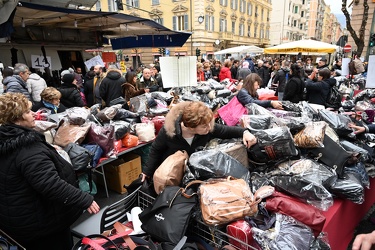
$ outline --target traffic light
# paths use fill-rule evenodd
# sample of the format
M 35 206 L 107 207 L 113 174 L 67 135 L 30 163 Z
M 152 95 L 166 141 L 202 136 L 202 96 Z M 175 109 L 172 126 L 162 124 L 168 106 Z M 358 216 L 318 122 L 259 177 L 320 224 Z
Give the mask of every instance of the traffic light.
M 369 46 L 371 47 L 375 46 L 375 33 L 371 33 L 369 42 Z
M 162 55 L 165 55 L 165 48 L 162 48 Z
M 159 54 L 161 54 L 162 56 L 163 52 L 162 48 L 159 48 Z
M 201 51 L 198 47 L 196 50 L 196 55 L 197 57 L 200 56 Z
M 117 8 L 119 10 L 123 10 L 123 5 L 122 0 L 116 0 Z

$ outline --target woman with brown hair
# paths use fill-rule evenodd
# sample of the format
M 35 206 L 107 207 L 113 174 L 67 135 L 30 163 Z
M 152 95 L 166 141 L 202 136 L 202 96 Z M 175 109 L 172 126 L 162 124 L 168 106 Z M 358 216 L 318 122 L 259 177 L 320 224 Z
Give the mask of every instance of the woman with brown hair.
M 125 78 L 126 80 L 126 82 L 122 85 L 123 87 L 125 99 L 127 101 L 131 100 L 129 99 L 131 98 L 145 93 L 149 93 L 149 89 L 148 88 L 144 88 L 138 89 L 136 85 L 137 79 L 138 78 L 136 73 L 131 71 L 127 73 Z
M 269 107 L 277 109 L 282 109 L 282 105 L 280 101 L 260 100 L 258 100 L 258 95 L 257 90 L 259 89 L 260 85 L 262 82 L 262 80 L 259 75 L 255 73 L 250 73 L 245 79 L 242 86 L 241 90 L 238 92 L 237 97 L 239 102 L 244 106 L 245 106 L 250 103 L 255 103 L 263 107 Z
M 147 164 L 142 168 L 143 172 L 143 178 L 148 177 L 152 177 L 157 168 L 168 156 L 173 154 L 179 150 L 185 150 L 190 155 L 195 152 L 197 148 L 204 147 L 211 139 L 216 138 L 226 139 L 237 138 L 242 138 L 245 146 L 249 148 L 257 142 L 256 137 L 246 129 L 241 127 L 221 125 L 223 124 L 214 123 L 214 116 L 212 110 L 206 106 L 203 102 L 197 101 L 185 101 L 175 105 L 166 116 L 164 125 L 153 143 L 149 155 Z

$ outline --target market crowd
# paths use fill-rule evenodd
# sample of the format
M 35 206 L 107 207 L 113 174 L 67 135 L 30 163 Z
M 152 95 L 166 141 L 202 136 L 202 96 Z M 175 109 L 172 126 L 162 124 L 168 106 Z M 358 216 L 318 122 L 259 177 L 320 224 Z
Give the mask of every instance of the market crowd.
M 303 59 L 281 57 L 253 57 L 247 55 L 240 60 L 229 58 L 222 62 L 218 60 L 202 60 L 196 63 L 197 81 L 198 85 L 192 92 L 202 94 L 199 98 L 190 98 L 186 92 L 163 87 L 162 74 L 168 74 L 167 70 L 161 69 L 157 61 L 145 67 L 141 66 L 134 71 L 129 69 L 125 74 L 114 65 L 106 67 L 95 65 L 85 73 L 79 67 L 62 70 L 59 74 L 59 83 L 53 83 L 44 79 L 42 74 L 24 64 L 20 63 L 2 70 L 3 92 L 0 96 L 0 160 L 2 164 L 0 171 L 0 227 L 29 249 L 48 249 L 53 245 L 55 249 L 70 249 L 73 243 L 69 226 L 86 210 L 90 213 L 98 213 L 100 209 L 92 195 L 78 188 L 75 172 L 70 163 L 62 159 L 54 146 L 47 142 L 43 134 L 34 130 L 37 120 L 42 119 L 45 109 L 49 115 L 60 114 L 78 107 L 85 108 L 95 107 L 96 112 L 105 109 L 118 114 L 120 109 L 138 113 L 131 104 L 131 100 L 138 97 L 147 102 L 147 112 L 160 106 L 172 111 L 161 114 L 165 117 L 164 123 L 151 146 L 148 161 L 142 166 L 143 180 L 152 178 L 155 171 L 162 162 L 178 150 L 185 150 L 190 156 L 207 145 L 212 139 L 219 138 L 225 140 L 236 138 L 248 149 L 256 147 L 264 139 L 257 129 L 250 129 L 244 125 L 245 120 L 238 121 L 237 126 L 229 126 L 225 119 L 217 114 L 219 108 L 229 104 L 234 97 L 244 109 L 253 110 L 258 116 L 262 111 L 258 106 L 271 110 L 280 117 L 299 116 L 294 113 L 302 101 L 338 111 L 339 107 L 329 107 L 327 99 L 331 95 L 333 87 L 340 87 L 336 78 L 342 74 L 342 62 L 339 58 L 330 66 L 326 58 L 321 58 L 315 65 L 309 57 Z M 375 131 L 371 124 L 359 122 L 358 113 L 351 113 L 350 131 L 357 135 Z M 366 76 L 366 66 L 355 54 L 355 74 L 348 77 Z M 209 97 L 208 93 L 217 87 L 216 96 L 223 85 L 227 91 L 220 100 L 214 103 L 215 97 Z M 98 115 L 93 117 L 102 124 L 116 118 L 116 114 L 105 113 L 105 120 Z M 269 100 L 262 99 L 259 92 L 266 89 L 275 96 Z M 169 97 L 164 103 L 157 100 L 161 93 L 173 93 L 173 101 Z M 264 125 L 264 121 L 260 120 L 259 129 L 266 130 L 270 128 Z M 280 128 L 278 136 L 290 135 Z M 291 150 L 289 157 L 295 157 L 297 151 Z M 300 126 L 302 121 L 292 124 Z M 116 110 L 108 109 L 116 105 Z M 153 99 L 148 97 L 157 93 Z M 251 160 L 257 161 L 259 155 Z M 328 209 L 321 204 L 320 208 Z M 268 164 L 262 161 L 263 166 Z

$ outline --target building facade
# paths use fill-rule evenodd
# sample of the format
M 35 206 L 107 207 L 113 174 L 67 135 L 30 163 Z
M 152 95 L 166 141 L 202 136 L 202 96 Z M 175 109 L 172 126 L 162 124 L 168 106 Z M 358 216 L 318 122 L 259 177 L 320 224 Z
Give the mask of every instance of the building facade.
M 191 32 L 193 36 L 181 47 L 174 47 L 166 49 L 170 56 L 178 55 L 181 56 L 194 56 L 198 47 L 201 52 L 201 57 L 209 59 L 213 57 L 213 52 L 223 49 L 243 45 L 253 45 L 264 47 L 270 45 L 271 11 L 271 0 L 159 0 L 142 1 L 138 0 L 122 0 L 123 6 L 123 10 L 119 10 L 116 0 L 99 0 L 95 6 L 96 10 L 109 11 L 119 11 L 123 13 L 146 18 L 151 19 L 173 30 Z M 139 56 L 142 63 L 149 63 L 160 56 L 159 48 L 140 48 L 138 49 L 124 49 L 121 54 L 131 56 L 131 60 Z M 138 66 L 133 63 L 133 66 Z
M 365 28 L 364 47 L 361 57 L 363 57 L 368 60 L 369 55 L 375 55 L 375 47 L 369 47 L 370 38 L 371 34 L 375 34 L 375 4 L 374 0 L 368 0 L 367 2 L 369 6 L 367 23 Z M 363 12 L 364 8 L 363 6 L 363 2 L 359 0 L 355 0 L 357 1 L 353 1 L 353 5 L 351 17 L 351 24 L 354 30 L 359 34 L 359 30 L 363 19 Z M 352 37 L 348 31 L 348 42 L 352 47 L 352 51 L 357 51 L 356 45 Z

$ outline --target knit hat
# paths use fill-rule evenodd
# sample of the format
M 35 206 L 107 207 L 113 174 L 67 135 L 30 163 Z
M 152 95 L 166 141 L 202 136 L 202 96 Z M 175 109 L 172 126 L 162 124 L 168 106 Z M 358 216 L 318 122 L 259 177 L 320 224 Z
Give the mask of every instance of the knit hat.
M 63 83 L 67 84 L 72 83 L 73 83 L 74 79 L 75 79 L 74 74 L 70 74 L 71 73 L 67 74 L 64 74 L 64 76 L 62 78 Z

